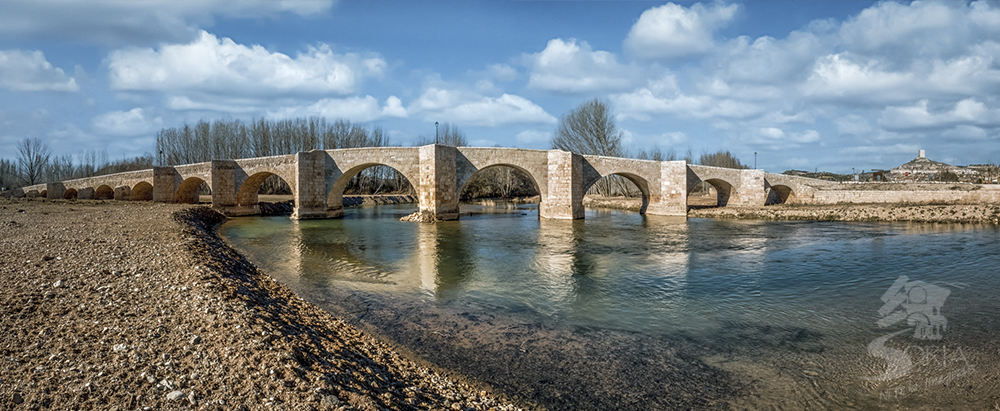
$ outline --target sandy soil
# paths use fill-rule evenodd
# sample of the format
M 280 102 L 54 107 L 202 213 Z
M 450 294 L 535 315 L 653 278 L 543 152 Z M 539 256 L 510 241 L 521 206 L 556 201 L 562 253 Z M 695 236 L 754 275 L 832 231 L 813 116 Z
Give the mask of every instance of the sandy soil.
M 205 208 L 164 204 L 88 201 L 0 200 L 0 328 L 0 410 L 81 409 L 124 410 L 199 409 L 240 410 L 518 409 L 478 387 L 456 382 L 408 360 L 388 347 L 300 298 L 265 275 L 213 234 L 223 216 Z

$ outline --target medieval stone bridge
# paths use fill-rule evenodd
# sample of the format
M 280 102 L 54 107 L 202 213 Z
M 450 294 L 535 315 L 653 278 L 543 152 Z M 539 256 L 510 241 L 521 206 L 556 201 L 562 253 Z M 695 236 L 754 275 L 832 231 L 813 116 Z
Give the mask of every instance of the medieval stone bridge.
M 815 186 L 829 183 L 819 180 L 768 173 L 761 170 L 742 170 L 690 165 L 683 161 L 657 161 L 584 155 L 558 150 L 533 150 L 513 148 L 481 148 L 429 145 L 420 147 L 390 147 L 320 150 L 280 156 L 233 160 L 224 160 L 130 172 L 23 187 L 26 196 L 53 199 L 106 199 L 176 203 L 198 203 L 198 188 L 206 183 L 211 190 L 212 206 L 229 215 L 251 215 L 259 213 L 258 190 L 265 179 L 276 174 L 291 187 L 295 204 L 292 219 L 330 218 L 343 216 L 343 193 L 350 179 L 366 168 L 381 165 L 396 169 L 412 184 L 417 193 L 419 211 L 445 220 L 458 218 L 458 201 L 462 188 L 478 171 L 497 166 L 511 166 L 530 176 L 540 195 L 539 213 L 542 218 L 575 219 L 584 217 L 583 196 L 602 176 L 617 174 L 633 182 L 642 193 L 642 214 L 685 216 L 687 212 L 687 194 L 699 183 L 706 182 L 716 189 L 719 205 L 763 206 L 770 203 L 796 202 L 796 194 L 812 191 Z

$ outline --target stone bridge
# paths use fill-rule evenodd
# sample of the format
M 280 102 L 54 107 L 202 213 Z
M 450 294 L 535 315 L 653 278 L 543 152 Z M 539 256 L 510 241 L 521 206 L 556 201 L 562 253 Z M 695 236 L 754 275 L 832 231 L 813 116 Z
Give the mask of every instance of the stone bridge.
M 698 183 L 705 182 L 717 189 L 718 205 L 761 206 L 774 203 L 795 202 L 797 193 L 809 192 L 814 185 L 827 183 L 819 180 L 767 173 L 761 170 L 742 170 L 690 165 L 683 161 L 657 161 L 583 155 L 557 150 L 535 150 L 512 148 L 481 148 L 428 145 L 420 147 L 389 147 L 319 150 L 280 156 L 233 160 L 215 160 L 203 163 L 167 167 L 23 187 L 26 196 L 54 199 L 106 199 L 176 203 L 198 203 L 198 188 L 206 184 L 211 190 L 212 206 L 229 215 L 251 215 L 259 213 L 258 192 L 261 185 L 269 176 L 276 175 L 286 182 L 292 190 L 295 205 L 292 219 L 335 218 L 343 215 L 343 193 L 349 181 L 364 169 L 379 165 L 391 167 L 403 175 L 417 192 L 419 211 L 444 220 L 457 219 L 459 195 L 463 187 L 477 172 L 491 167 L 508 166 L 520 170 L 531 178 L 540 195 L 539 215 L 543 218 L 576 219 L 584 217 L 583 196 L 602 176 L 619 175 L 633 182 L 642 193 L 642 213 L 684 216 L 687 212 L 687 195 Z

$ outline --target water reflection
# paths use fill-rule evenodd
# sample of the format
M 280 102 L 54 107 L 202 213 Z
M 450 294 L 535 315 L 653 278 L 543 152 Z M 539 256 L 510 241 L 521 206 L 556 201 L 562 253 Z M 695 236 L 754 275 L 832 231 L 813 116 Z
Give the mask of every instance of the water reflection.
M 995 341 L 1000 340 L 1000 313 L 995 294 L 1000 285 L 996 243 L 1000 229 L 990 226 L 816 222 L 730 221 L 643 216 L 634 213 L 589 211 L 585 221 L 539 220 L 532 209 L 475 210 L 458 221 L 435 224 L 401 223 L 397 218 L 409 211 L 389 208 L 352 210 L 342 220 L 290 221 L 285 218 L 236 219 L 219 231 L 258 265 L 298 292 L 321 296 L 343 291 L 365 295 L 365 305 L 382 297 L 409 301 L 399 315 L 418 316 L 415 306 L 452 313 L 447 322 L 433 323 L 436 328 L 467 320 L 467 336 L 485 336 L 479 343 L 503 345 L 510 327 L 520 327 L 520 318 L 531 317 L 540 322 L 585 326 L 589 330 L 619 330 L 651 336 L 645 343 L 684 340 L 700 347 L 695 355 L 745 381 L 758 381 L 763 396 L 733 405 L 735 409 L 802 408 L 808 403 L 823 408 L 872 408 L 878 393 L 858 376 L 879 374 L 884 361 L 868 354 L 867 345 L 884 332 L 875 325 L 883 293 L 900 274 L 929 283 L 968 284 L 954 289 L 942 312 L 948 319 L 948 346 L 961 346 L 977 369 L 999 364 Z M 501 316 L 519 320 L 478 330 Z M 396 317 L 387 313 L 387 327 L 399 327 Z M 978 386 L 979 392 L 996 392 L 996 386 Z M 511 359 L 521 354 L 519 342 Z

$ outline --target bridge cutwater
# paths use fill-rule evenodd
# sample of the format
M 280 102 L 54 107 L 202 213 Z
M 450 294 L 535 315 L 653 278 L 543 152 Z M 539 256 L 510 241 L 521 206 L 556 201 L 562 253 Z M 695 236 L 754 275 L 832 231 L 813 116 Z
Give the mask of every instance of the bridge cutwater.
M 198 188 L 204 183 L 211 189 L 212 207 L 230 216 L 259 214 L 258 191 L 265 179 L 276 174 L 291 187 L 294 200 L 293 219 L 337 218 L 343 215 L 343 193 L 350 179 L 367 168 L 380 165 L 391 167 L 403 175 L 414 187 L 418 198 L 419 211 L 443 220 L 458 219 L 459 197 L 462 189 L 475 173 L 490 167 L 505 166 L 516 168 L 529 176 L 540 194 L 539 216 L 543 218 L 579 219 L 584 217 L 583 196 L 602 176 L 617 174 L 633 182 L 642 193 L 641 213 L 684 217 L 687 212 L 687 193 L 704 181 L 717 189 L 718 205 L 761 206 L 772 203 L 806 202 L 819 186 L 833 184 L 827 181 L 751 170 L 691 165 L 683 161 L 658 161 L 576 154 L 561 150 L 455 147 L 434 144 L 420 147 L 384 147 L 320 150 L 278 156 L 232 160 L 214 160 L 202 163 L 164 167 L 22 187 L 26 196 L 53 199 L 105 199 L 175 203 L 198 203 Z

